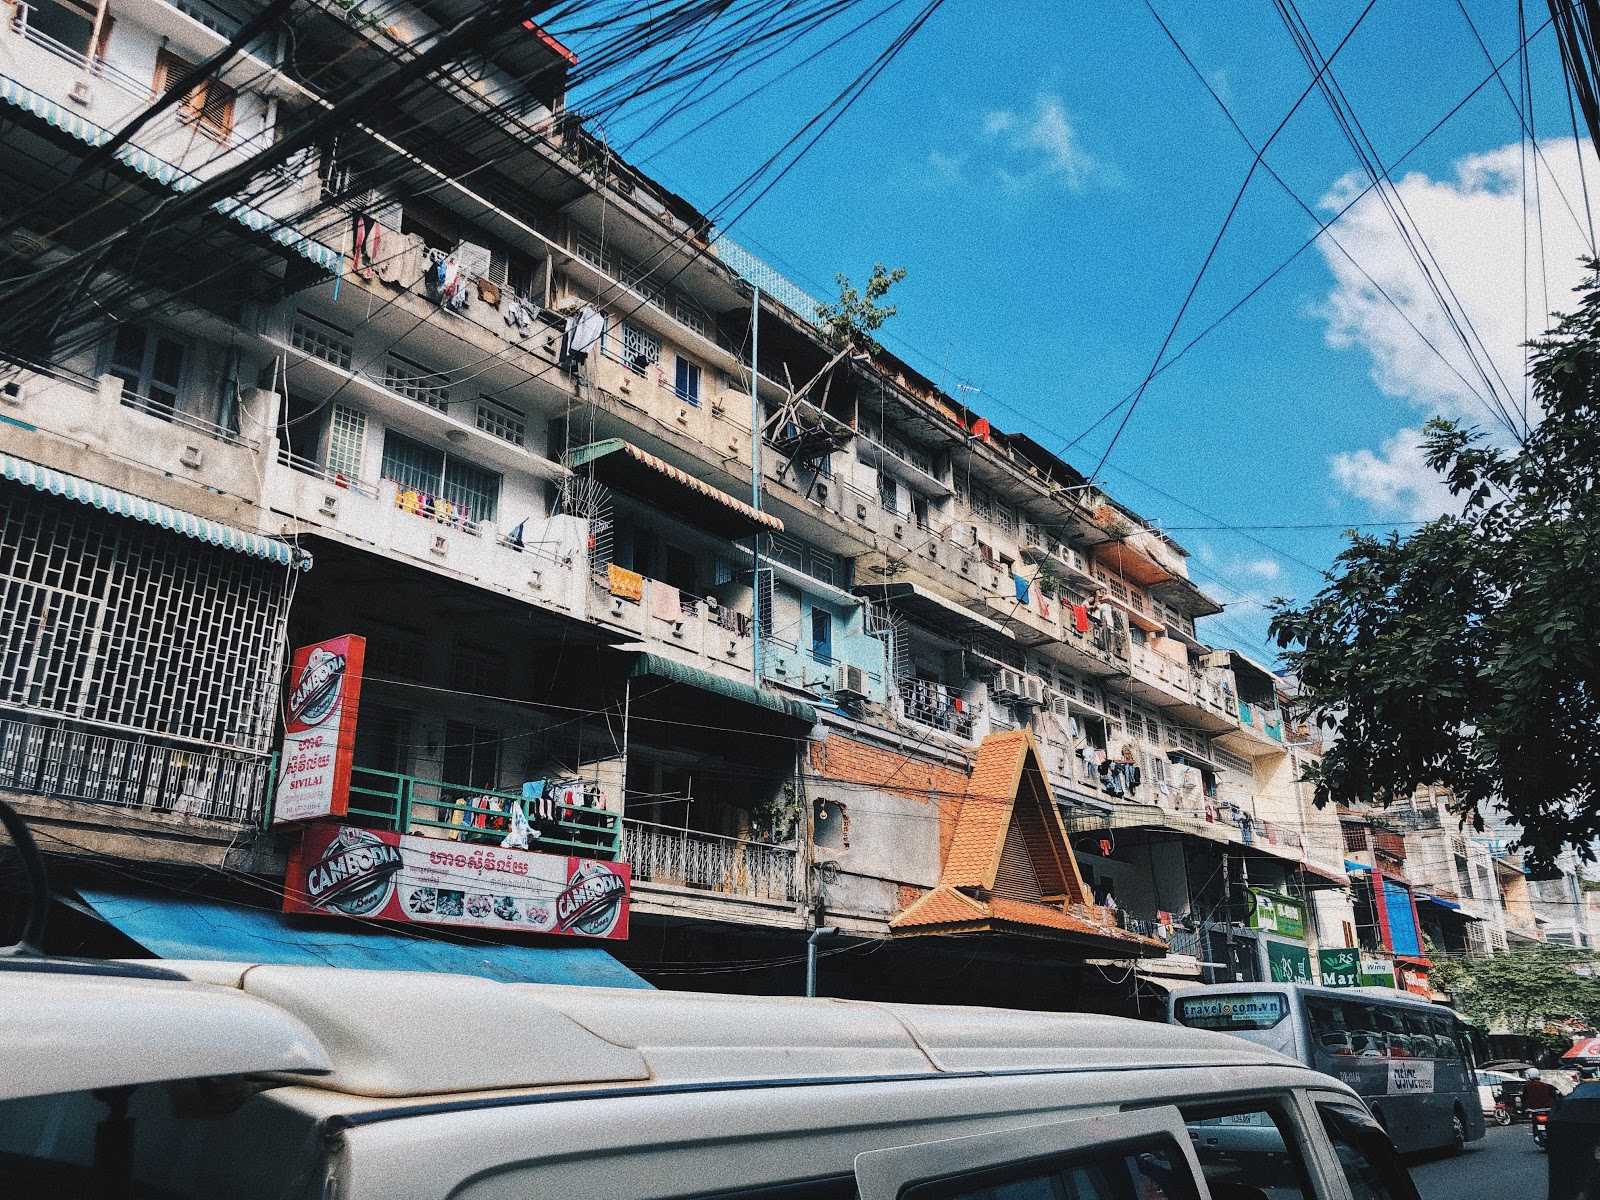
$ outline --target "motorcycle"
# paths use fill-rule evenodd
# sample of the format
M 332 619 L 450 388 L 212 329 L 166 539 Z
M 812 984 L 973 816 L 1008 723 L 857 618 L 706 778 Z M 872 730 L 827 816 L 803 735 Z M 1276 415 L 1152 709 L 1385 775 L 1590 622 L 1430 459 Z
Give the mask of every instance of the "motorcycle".
M 1547 1136 L 1551 1110 L 1547 1109 L 1530 1110 L 1531 1128 L 1533 1139 L 1537 1147 L 1542 1151 L 1547 1150 Z
M 1493 1113 L 1493 1120 L 1497 1125 L 1502 1127 L 1509 1126 L 1514 1118 L 1504 1102 L 1500 1100 L 1496 1100 Z

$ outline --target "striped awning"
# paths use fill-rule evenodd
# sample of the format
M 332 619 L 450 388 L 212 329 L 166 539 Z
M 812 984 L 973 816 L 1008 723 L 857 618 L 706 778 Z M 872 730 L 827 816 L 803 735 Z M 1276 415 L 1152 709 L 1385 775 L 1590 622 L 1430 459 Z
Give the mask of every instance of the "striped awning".
M 730 538 L 744 537 L 765 531 L 783 532 L 782 520 L 760 510 L 621 439 L 610 439 L 581 446 L 568 455 L 569 468 L 591 465 L 596 478 L 608 486 L 660 507 L 664 511 L 706 531 Z
M 307 237 L 291 226 L 235 198 L 226 198 L 211 205 L 213 210 L 234 220 L 254 232 L 266 234 L 274 242 L 330 272 L 338 268 L 342 256 L 340 252 Z M 0 99 L 29 113 L 54 128 L 95 148 L 106 145 L 114 136 L 111 131 L 64 107 L 6 76 L 0 75 Z M 125 144 L 116 150 L 113 157 L 125 166 L 180 193 L 191 191 L 202 182 L 197 176 L 131 144 Z
M 210 544 L 288 567 L 310 570 L 312 563 L 311 555 L 299 547 L 271 537 L 247 531 L 7 454 L 0 453 L 0 478 L 30 487 L 38 491 L 76 501 L 112 514 L 151 524 Z

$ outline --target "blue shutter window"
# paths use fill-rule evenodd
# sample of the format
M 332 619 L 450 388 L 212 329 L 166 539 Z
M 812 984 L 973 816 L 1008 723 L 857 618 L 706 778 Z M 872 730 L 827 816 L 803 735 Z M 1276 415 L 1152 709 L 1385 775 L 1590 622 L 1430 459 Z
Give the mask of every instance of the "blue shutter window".
M 813 608 L 811 613 L 812 653 L 814 661 L 825 664 L 832 664 L 832 635 L 833 619 L 830 613 L 821 609 Z
M 677 396 L 691 405 L 699 406 L 700 400 L 700 386 L 701 370 L 698 365 L 680 355 L 676 357 L 676 373 L 675 388 Z

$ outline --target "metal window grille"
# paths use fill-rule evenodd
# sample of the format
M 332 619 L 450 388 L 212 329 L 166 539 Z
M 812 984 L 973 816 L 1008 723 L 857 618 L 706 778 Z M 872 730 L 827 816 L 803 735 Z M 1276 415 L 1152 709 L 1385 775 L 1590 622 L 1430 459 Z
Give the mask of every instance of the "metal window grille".
M 286 572 L 262 561 L 51 497 L 0 493 L 0 705 L 136 731 L 141 734 L 263 752 L 270 748 L 283 647 Z
M 290 342 L 293 347 L 309 355 L 323 360 L 344 370 L 350 370 L 353 360 L 353 335 L 307 313 L 297 312 L 291 324 Z
M 804 568 L 804 545 L 800 540 L 788 534 L 775 532 L 768 535 L 766 553 L 770 559 L 799 570 Z
M 441 412 L 449 411 L 450 381 L 447 375 L 432 371 L 399 356 L 391 355 L 386 364 L 385 377 L 387 387 L 398 394 Z
M 580 231 L 575 239 L 575 252 L 579 258 L 605 273 L 610 273 L 609 259 L 601 243 L 596 239 Z
M 808 553 L 807 573 L 822 582 L 833 585 L 838 582 L 837 558 L 833 553 L 812 547 Z
M 625 360 L 631 364 L 642 358 L 645 362 L 660 365 L 662 350 L 662 339 L 647 331 L 624 321 L 621 326 L 621 335 Z
M 675 316 L 678 321 L 697 334 L 704 336 L 707 328 L 707 320 L 704 311 L 685 298 L 679 296 L 675 305 Z
M 382 470 L 383 478 L 395 482 L 403 489 L 429 498 L 446 500 L 459 511 L 460 519 L 474 523 L 495 520 L 501 481 L 500 476 L 389 430 L 385 435 Z
M 525 445 L 526 423 L 522 413 L 489 397 L 482 397 L 476 409 L 476 424 L 479 429 L 519 447 Z
M 329 427 L 327 466 L 329 472 L 350 479 L 360 479 L 367 423 L 365 413 L 336 403 L 332 408 Z
M 970 494 L 970 505 L 973 515 L 986 520 L 991 519 L 993 514 L 989 494 L 975 487 Z

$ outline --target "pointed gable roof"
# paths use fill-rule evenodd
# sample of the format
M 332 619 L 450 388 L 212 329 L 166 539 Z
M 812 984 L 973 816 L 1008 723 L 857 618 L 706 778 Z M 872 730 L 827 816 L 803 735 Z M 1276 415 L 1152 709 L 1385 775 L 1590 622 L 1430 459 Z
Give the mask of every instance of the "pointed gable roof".
M 1165 953 L 1163 943 L 1124 931 L 1090 903 L 1031 731 L 1025 729 L 992 735 L 983 740 L 961 805 L 938 885 L 890 921 L 892 930 L 900 934 L 1000 932 L 1067 939 L 1090 944 L 1102 952 L 1141 956 Z
M 1007 861 L 1030 866 L 1039 890 L 1031 899 L 1084 904 L 1088 897 L 1031 732 L 1025 729 L 987 736 L 981 744 L 967 792 L 959 812 L 950 851 L 939 883 L 953 887 L 1005 892 Z M 1017 861 L 1018 844 L 1027 852 L 1025 860 Z

